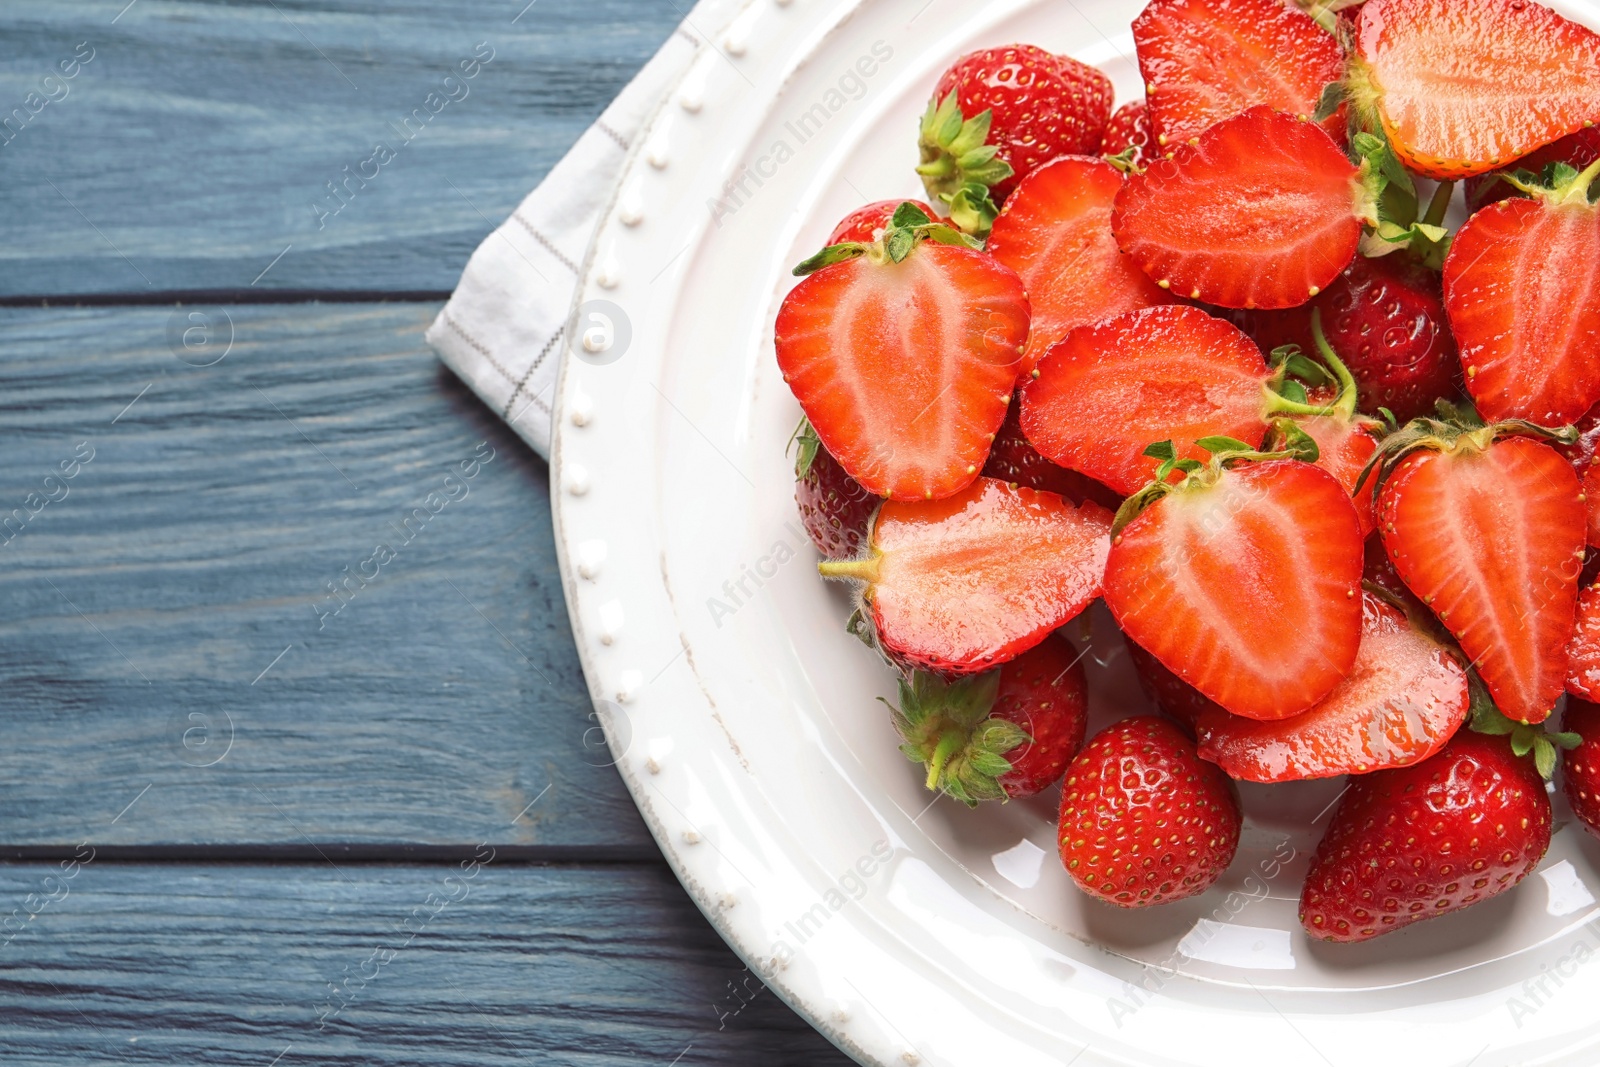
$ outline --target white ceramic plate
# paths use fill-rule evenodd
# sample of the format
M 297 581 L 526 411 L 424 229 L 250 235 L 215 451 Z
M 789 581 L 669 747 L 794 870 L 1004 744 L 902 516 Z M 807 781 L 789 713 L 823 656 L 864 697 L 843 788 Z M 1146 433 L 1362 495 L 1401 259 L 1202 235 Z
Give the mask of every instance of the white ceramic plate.
M 1316 1064 L 1320 1065 L 1600 1063 L 1597 873 L 1600 851 L 1558 803 L 1558 833 L 1537 875 L 1495 901 L 1357 947 L 1308 942 L 1295 919 L 1299 883 L 1340 783 L 1243 788 L 1247 828 L 1232 870 L 1205 896 L 1166 907 L 1125 913 L 1076 892 L 1054 854 L 1054 796 L 973 811 L 926 793 L 876 698 L 893 694 L 890 673 L 844 629 L 848 594 L 817 579 L 813 552 L 795 517 L 785 443 L 800 413 L 775 369 L 771 328 L 793 264 L 817 249 L 838 217 L 868 200 L 921 194 L 914 174 L 916 121 L 939 73 L 961 51 L 1023 39 L 1102 66 L 1125 99 L 1139 90 L 1128 26 L 1139 0 L 791 0 L 756 0 L 716 34 L 656 118 L 593 245 L 575 337 L 614 326 L 611 351 L 566 360 L 552 450 L 557 539 L 579 651 L 619 769 L 676 872 L 707 916 L 766 983 L 861 1063 L 892 1065 Z M 1095 727 L 1145 707 L 1114 631 L 1096 614 L 1090 639 Z M 1555 7 L 1592 25 L 1600 22 L 1593 1 Z M 708 1012 L 707 1029 L 740 1004 L 732 998 Z

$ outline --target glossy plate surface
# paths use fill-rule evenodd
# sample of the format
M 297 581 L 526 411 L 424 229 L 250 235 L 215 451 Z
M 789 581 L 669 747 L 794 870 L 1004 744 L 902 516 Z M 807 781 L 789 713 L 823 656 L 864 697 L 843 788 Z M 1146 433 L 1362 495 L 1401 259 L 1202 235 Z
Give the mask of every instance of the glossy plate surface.
M 1141 5 L 1125 0 L 930 0 L 754 0 L 721 29 L 697 25 L 712 41 L 662 107 L 627 172 L 590 255 L 558 397 L 552 484 L 558 541 L 579 651 L 619 770 L 686 888 L 754 972 L 863 1064 L 1191 1064 L 1580 1064 L 1600 1060 L 1600 967 L 1587 966 L 1600 949 L 1600 850 L 1557 800 L 1558 833 L 1538 873 L 1497 901 L 1356 947 L 1310 943 L 1295 920 L 1299 882 L 1341 783 L 1242 788 L 1248 818 L 1239 856 L 1222 882 L 1201 899 L 1125 913 L 1078 894 L 1054 855 L 1054 796 L 973 811 L 925 793 L 877 698 L 893 695 L 891 674 L 843 628 L 850 597 L 815 576 L 816 557 L 795 517 L 785 444 L 800 414 L 775 368 L 771 328 L 793 264 L 819 247 L 836 220 L 867 200 L 917 195 L 915 125 L 938 73 L 961 51 L 1024 39 L 1105 68 L 1124 100 L 1139 90 L 1128 24 Z M 1102 608 L 1069 629 L 1088 650 L 1096 726 L 1146 707 Z M 1559 4 L 1563 14 L 1600 25 L 1595 6 Z M 720 1021 L 708 1005 L 708 1041 Z

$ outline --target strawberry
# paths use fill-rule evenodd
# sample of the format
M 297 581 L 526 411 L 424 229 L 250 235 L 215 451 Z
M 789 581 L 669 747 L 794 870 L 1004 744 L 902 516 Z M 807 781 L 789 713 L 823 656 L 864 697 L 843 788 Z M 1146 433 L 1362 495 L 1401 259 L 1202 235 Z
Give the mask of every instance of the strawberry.
M 833 245 L 795 269 L 805 278 L 786 296 L 776 317 L 775 338 L 778 366 L 826 450 L 870 493 L 898 500 L 935 499 L 958 492 L 973 481 L 1005 416 L 1028 331 L 1029 307 L 1020 278 L 944 224 L 932 224 L 915 205 L 903 204 L 880 242 Z
M 980 801 L 1032 796 L 1056 783 L 1085 740 L 1087 713 L 1087 683 L 1078 652 L 1064 636 L 1050 635 L 1041 643 L 995 671 L 946 682 L 937 675 L 917 671 L 899 681 L 899 706 L 893 719 L 903 740 L 900 750 L 912 760 L 927 766 L 927 788 L 944 792 L 974 807 Z
M 1600 36 L 1528 0 L 1371 0 L 1363 8 L 1358 37 L 1359 57 L 1352 60 L 1349 76 L 1351 98 L 1359 121 L 1370 130 L 1380 126 L 1401 163 L 1422 176 L 1450 181 L 1485 173 L 1585 126 L 1600 116 Z
M 1567 646 L 1573 634 L 1578 579 L 1583 553 L 1585 515 L 1576 474 L 1554 447 L 1518 434 L 1547 433 L 1525 424 L 1479 425 L 1416 419 L 1386 441 L 1376 462 L 1379 526 L 1386 551 L 1406 585 L 1432 609 L 1481 674 L 1496 704 L 1511 718 L 1534 724 L 1547 718 L 1567 678 Z M 1569 444 L 1575 433 L 1549 434 Z
M 1261 105 L 1304 118 L 1315 112 L 1324 87 L 1342 77 L 1344 56 L 1338 41 L 1298 8 L 1281 0 L 1153 0 L 1131 24 L 1140 70 L 1146 89 L 1152 129 L 1159 145 L 1170 148 L 1251 107 Z M 1328 133 L 1343 137 L 1342 115 L 1327 120 Z
M 1243 818 L 1231 783 L 1216 767 L 1197 758 L 1193 744 L 1169 721 L 1150 715 L 1118 721 L 1095 736 L 1068 767 L 1063 787 L 1058 833 L 1060 856 L 1070 876 L 1085 893 L 1121 907 L 1142 907 L 1191 897 L 1207 890 L 1234 859 Z
M 1600 443 L 1600 404 L 1575 421 L 1574 426 L 1579 438 L 1575 444 L 1562 450 L 1581 477 L 1587 517 L 1587 543 L 1592 546 L 1600 546 L 1600 467 L 1593 462 Z
M 917 167 L 932 202 L 970 232 L 985 232 L 996 204 L 1003 203 L 1018 183 L 1043 164 L 1061 155 L 1094 155 L 1099 151 L 1114 96 L 1108 76 L 1090 66 L 1031 45 L 1017 44 L 972 52 L 960 58 L 941 76 L 920 127 L 921 164 Z
M 934 502 L 887 502 L 878 510 L 867 556 L 850 561 L 823 561 L 818 570 L 824 577 L 861 581 L 862 613 L 873 621 L 879 647 L 895 662 L 950 675 L 986 670 L 1019 656 L 1080 612 L 1099 595 L 1108 544 L 1111 514 L 1093 502 L 1074 507 L 1055 494 L 1015 487 L 993 479 L 982 478 L 954 496 Z
M 1295 430 L 1309 436 L 1319 449 L 1315 464 L 1333 475 L 1351 496 L 1364 540 L 1376 527 L 1371 489 L 1360 490 L 1361 474 L 1377 450 L 1384 433 L 1381 422 L 1356 414 L 1357 386 L 1351 374 L 1327 342 L 1320 325 L 1320 312 L 1312 311 L 1312 338 L 1327 368 L 1293 356 L 1286 364 L 1286 368 L 1303 368 L 1303 372 L 1329 379 L 1338 385 L 1338 393 L 1328 403 L 1313 402 L 1301 387 L 1290 390 L 1291 382 L 1285 382 L 1266 400 L 1265 413 L 1277 416 L 1263 446 L 1270 451 L 1286 448 Z
M 1567 692 L 1591 701 L 1600 701 L 1600 587 L 1591 581 L 1583 587 L 1578 595 L 1573 636 L 1568 648 L 1568 661 L 1565 687 Z
M 1524 186 L 1533 198 L 1503 200 L 1475 213 L 1455 236 L 1443 269 L 1445 305 L 1466 371 L 1466 386 L 1481 413 L 1490 420 L 1518 418 L 1552 426 L 1575 421 L 1600 399 L 1600 209 L 1588 202 L 1589 185 L 1600 168 L 1599 160 L 1580 175 L 1559 164 L 1555 187 Z
M 993 443 L 982 473 L 984 477 L 994 478 L 1027 488 L 1055 493 L 1075 503 L 1091 500 L 1113 510 L 1120 505 L 1122 498 L 1104 485 L 1082 474 L 1051 462 L 1035 450 L 1023 434 L 1020 425 L 1020 400 L 1014 398 L 1004 422 Z
M 1075 156 L 1058 158 L 1037 169 L 1017 185 L 993 226 L 985 248 L 999 261 L 1019 274 L 1028 292 L 1032 313 L 1029 338 L 1020 378 L 1024 384 L 1046 349 L 1078 326 L 1094 323 L 1128 311 L 1172 302 L 1173 298 L 1145 275 L 1134 261 L 1119 250 L 1110 225 L 1114 199 L 1124 183 L 1121 171 L 1103 160 Z
M 1300 921 L 1310 936 L 1333 942 L 1363 941 L 1421 920 L 1455 911 L 1504 892 L 1532 872 L 1548 848 L 1551 830 L 1551 804 L 1533 760 L 1515 754 L 1505 740 L 1462 729 L 1438 754 L 1410 766 L 1352 778 L 1316 851 L 1301 891 Z
M 1569 699 L 1563 720 L 1563 729 L 1574 735 L 1579 743 L 1563 752 L 1562 762 L 1564 793 L 1572 810 L 1590 834 L 1600 837 L 1600 706 L 1583 700 Z
M 1330 693 L 1354 667 L 1363 624 L 1358 594 L 1364 558 L 1357 517 L 1349 496 L 1331 475 L 1305 461 L 1248 451 L 1242 442 L 1209 437 L 1199 444 L 1213 453 L 1209 464 L 1173 458 L 1170 443 L 1150 448 L 1164 459 L 1154 482 L 1127 501 L 1118 513 L 1104 579 L 1104 599 L 1124 632 L 1201 693 L 1234 714 L 1256 719 L 1283 719 L 1307 710 Z
M 1467 179 L 1465 185 L 1468 210 L 1474 212 L 1488 204 L 1519 195 L 1520 190 L 1502 176 L 1519 170 L 1528 172 L 1537 179 L 1551 163 L 1561 162 L 1581 171 L 1600 158 L 1600 126 L 1588 126 L 1519 158 L 1509 168 Z
M 1303 304 L 1335 280 L 1355 256 L 1363 221 L 1372 217 L 1368 191 L 1357 169 L 1324 129 L 1262 105 L 1221 121 L 1139 175 L 1131 176 L 1117 196 L 1111 225 L 1119 245 L 1162 287 L 1206 303 L 1239 308 L 1280 308 Z
M 1181 458 L 1192 459 L 1203 454 L 1194 443 L 1205 436 L 1224 435 L 1259 442 L 1265 428 L 1261 418 L 1263 387 L 1270 374 L 1258 348 L 1235 327 L 1196 308 L 1171 304 L 1125 313 L 1104 322 L 1078 328 L 1048 350 L 1037 369 L 1037 378 L 1022 389 L 1021 427 L 1030 442 L 1047 458 L 1097 479 L 1123 495 L 1133 493 L 1147 483 L 1159 462 L 1141 451 L 1151 440 L 1172 439 Z
M 873 202 L 852 212 L 839 222 L 826 242 L 827 247 L 847 242 L 870 244 L 881 239 L 894 214 L 903 203 L 912 203 L 925 215 L 931 218 L 933 213 L 930 206 L 919 200 L 890 199 Z
M 1469 708 L 1468 675 L 1444 647 L 1408 622 L 1404 613 L 1370 591 L 1363 596 L 1363 628 L 1354 671 L 1312 708 L 1289 719 L 1265 722 L 1246 719 L 1219 709 L 1202 714 L 1197 723 L 1200 756 L 1217 764 L 1232 777 L 1261 783 L 1366 773 L 1385 768 L 1407 766 L 1429 757 L 1446 743 L 1465 719 Z
M 1125 644 L 1141 688 L 1162 713 L 1182 724 L 1189 733 L 1193 734 L 1196 724 L 1204 714 L 1213 710 L 1221 714 L 1227 714 L 1223 709 L 1164 666 L 1156 657 L 1132 640 L 1126 640 Z
M 1098 153 L 1105 157 L 1113 157 L 1128 153 L 1127 160 L 1134 168 L 1142 168 L 1158 154 L 1150 122 L 1147 101 L 1141 99 L 1123 104 L 1111 115 Z
M 849 559 L 859 554 L 867 537 L 872 515 L 881 502 L 846 473 L 823 447 L 809 423 L 803 419 L 792 440 L 798 444 L 795 497 L 806 533 L 820 552 L 829 559 Z
M 1317 309 L 1330 344 L 1359 385 L 1358 409 L 1372 416 L 1386 408 L 1401 422 L 1433 413 L 1435 399 L 1454 396 L 1460 391 L 1461 369 L 1446 317 L 1438 275 L 1402 252 L 1375 258 L 1358 255 L 1342 275 L 1304 306 L 1279 310 L 1240 311 L 1228 316 L 1267 352 L 1289 343 L 1311 349 L 1310 314 Z

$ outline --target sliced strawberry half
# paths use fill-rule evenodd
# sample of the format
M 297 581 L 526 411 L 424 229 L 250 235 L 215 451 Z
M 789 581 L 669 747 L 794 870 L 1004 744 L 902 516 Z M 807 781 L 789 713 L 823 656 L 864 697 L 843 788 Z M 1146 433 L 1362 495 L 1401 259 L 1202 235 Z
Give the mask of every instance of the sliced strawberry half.
M 1308 463 L 1292 459 L 1249 460 L 1223 450 L 1204 468 L 1189 470 L 1181 484 L 1158 481 L 1124 505 L 1108 559 L 1104 585 L 1104 599 L 1126 635 L 1144 647 L 1177 676 L 1232 713 L 1255 719 L 1282 719 L 1304 712 L 1328 695 L 1353 668 L 1361 635 L 1360 583 L 1364 557 L 1358 524 L 1349 496 L 1331 475 Z
M 1363 773 L 1420 762 L 1442 747 L 1465 720 L 1470 704 L 1467 674 L 1443 646 L 1409 624 L 1403 613 L 1370 592 L 1363 596 L 1363 627 L 1353 672 L 1311 709 L 1283 721 L 1255 721 L 1219 710 L 1203 713 L 1197 723 L 1200 756 L 1216 763 L 1233 778 L 1259 782 L 1275 782 Z
M 1345 54 L 1335 38 L 1293 4 L 1277 0 L 1153 0 L 1132 23 L 1140 71 L 1145 83 L 1153 132 L 1161 146 L 1175 145 L 1197 136 L 1211 126 L 1258 104 L 1305 118 L 1315 112 L 1324 86 L 1341 79 Z M 1342 114 L 1327 119 L 1328 133 L 1343 138 Z
M 1491 171 L 1600 118 L 1600 36 L 1539 4 L 1521 0 L 1368 0 L 1362 11 L 1358 41 L 1360 59 L 1352 63 L 1351 92 L 1358 116 L 1379 121 L 1400 162 L 1429 179 L 1453 180 Z
M 1466 373 L 1466 385 L 1482 415 L 1491 420 L 1522 418 L 1547 426 L 1573 422 L 1600 400 L 1600 209 L 1589 203 L 1588 189 L 1600 163 L 1550 189 L 1535 189 L 1532 199 L 1507 199 L 1480 210 L 1458 231 L 1444 264 L 1443 282 L 1446 309 Z
M 960 239 L 949 227 L 931 223 L 911 204 L 895 215 L 908 224 L 890 227 L 878 243 L 834 245 L 796 270 L 811 271 L 784 299 L 776 319 L 775 340 L 779 368 L 825 448 L 852 478 L 876 495 L 898 500 L 935 499 L 955 493 L 973 481 L 1004 418 L 1028 333 L 1029 305 L 1021 281 L 1013 271 L 968 245 L 940 243 Z
M 1173 297 L 1155 284 L 1118 246 L 1111 230 L 1112 205 L 1123 184 L 1122 172 L 1102 160 L 1074 156 L 1060 158 L 1034 171 L 1016 186 L 994 224 L 985 248 L 1000 262 L 1017 272 L 1026 287 L 1032 310 L 1030 333 L 1020 377 L 1025 382 L 1045 350 L 1073 329 L 1132 310 L 1172 302 Z
M 864 607 L 875 627 L 879 646 L 895 662 L 950 675 L 985 670 L 1016 657 L 1082 611 L 1100 592 L 1112 515 L 1092 502 L 1075 507 L 1057 495 L 1016 487 L 994 479 L 982 478 L 955 496 L 930 503 L 884 503 L 874 524 L 869 555 L 853 561 L 826 561 L 818 565 L 824 577 L 861 581 Z
M 1117 198 L 1111 224 L 1119 245 L 1163 288 L 1211 304 L 1235 308 L 1282 308 L 1305 303 L 1339 276 L 1356 254 L 1363 220 L 1371 217 L 1368 194 L 1357 169 L 1322 128 L 1263 106 L 1255 107 L 1210 127 L 1193 143 L 1181 143 L 1168 159 L 1155 161 L 1144 174 L 1130 177 Z
M 1535 724 L 1547 718 L 1566 683 L 1585 533 L 1585 514 L 1577 476 L 1565 458 L 1548 444 L 1514 434 L 1525 430 L 1521 425 L 1468 428 L 1419 419 L 1386 442 L 1379 466 L 1378 518 L 1385 549 L 1402 579 L 1457 639 L 1502 712 L 1513 720 Z
M 1151 441 L 1172 439 L 1180 457 L 1194 459 L 1206 455 L 1194 442 L 1207 436 L 1224 435 L 1258 443 L 1265 429 L 1261 414 L 1263 386 L 1271 373 L 1256 346 L 1239 329 L 1194 307 L 1167 305 L 1126 313 L 1105 322 L 1076 329 L 1048 351 L 1039 365 L 1037 378 L 1022 389 L 1022 428 L 1029 441 L 1047 458 L 1097 479 L 1124 496 L 1147 484 L 1160 462 L 1143 453 Z

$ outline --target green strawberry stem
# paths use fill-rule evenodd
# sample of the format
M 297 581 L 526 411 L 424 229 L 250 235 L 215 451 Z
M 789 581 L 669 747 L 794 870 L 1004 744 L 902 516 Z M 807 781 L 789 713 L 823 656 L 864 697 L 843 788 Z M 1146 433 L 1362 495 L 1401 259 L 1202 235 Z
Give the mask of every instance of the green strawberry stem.
M 853 579 L 872 584 L 877 582 L 879 575 L 879 559 L 875 556 L 864 559 L 852 560 L 825 560 L 818 563 L 819 574 L 824 578 L 837 579 Z
M 1178 457 L 1172 440 L 1155 442 L 1145 448 L 1143 455 L 1161 460 L 1152 481 L 1124 500 L 1115 515 L 1110 533 L 1114 543 L 1124 527 L 1151 505 L 1168 493 L 1209 487 L 1216 483 L 1225 469 L 1239 463 L 1284 459 L 1293 459 L 1311 463 L 1319 458 L 1318 447 L 1313 439 L 1289 420 L 1284 420 L 1285 447 L 1276 451 L 1262 452 L 1237 439 L 1218 435 L 1199 439 L 1194 444 L 1211 455 L 1208 463 Z M 1176 484 L 1167 479 L 1175 470 L 1184 476 Z
M 957 729 L 950 729 L 941 734 L 929 762 L 929 770 L 925 784 L 927 789 L 934 790 L 938 788 L 944 773 L 945 767 L 951 756 L 961 749 L 968 741 L 968 731 Z
M 1424 224 L 1432 226 L 1438 226 L 1442 225 L 1450 201 L 1453 194 L 1455 183 L 1451 181 L 1442 181 L 1437 187 L 1430 201 L 1423 219 Z
M 1312 337 L 1323 363 L 1340 389 L 1333 402 L 1324 406 L 1296 401 L 1274 390 L 1270 383 L 1263 387 L 1266 397 L 1264 415 L 1341 416 L 1347 421 L 1355 416 L 1358 397 L 1358 387 L 1353 376 L 1328 342 L 1320 322 L 1320 308 L 1313 308 L 1311 318 Z M 1286 360 L 1282 367 L 1290 367 Z
M 1582 739 L 1577 733 L 1549 731 L 1544 724 L 1535 725 L 1510 719 L 1496 705 L 1476 671 L 1469 671 L 1470 711 L 1469 728 L 1475 732 L 1488 735 L 1508 736 L 1511 749 L 1516 756 L 1525 757 L 1532 753 L 1537 771 L 1548 781 L 1553 774 L 1560 749 L 1571 750 L 1581 745 Z

